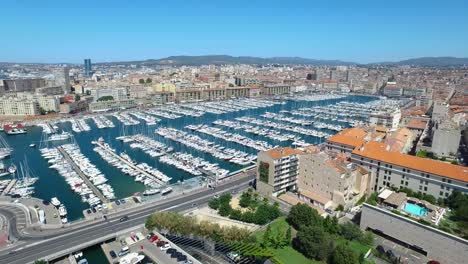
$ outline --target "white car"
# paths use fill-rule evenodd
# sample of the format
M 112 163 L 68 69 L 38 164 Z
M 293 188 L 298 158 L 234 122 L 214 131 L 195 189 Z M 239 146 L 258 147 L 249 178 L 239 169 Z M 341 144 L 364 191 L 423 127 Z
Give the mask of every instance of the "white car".
M 160 247 L 160 250 L 164 251 L 172 247 L 171 246 L 169 243 L 168 243 L 164 244 L 164 245 Z

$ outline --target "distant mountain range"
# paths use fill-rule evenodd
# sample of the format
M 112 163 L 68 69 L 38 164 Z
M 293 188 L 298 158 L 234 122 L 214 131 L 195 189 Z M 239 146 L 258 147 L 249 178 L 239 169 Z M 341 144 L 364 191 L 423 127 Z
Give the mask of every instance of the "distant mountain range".
M 378 62 L 366 64 L 337 60 L 324 60 L 296 57 L 272 57 L 268 58 L 245 56 L 213 55 L 191 56 L 181 55 L 183 56 L 172 56 L 164 58 L 134 61 L 122 61 L 95 63 L 96 64 L 135 64 L 152 66 L 150 65 L 170 65 L 179 66 L 184 65 L 193 66 L 213 64 L 214 65 L 237 64 L 263 65 L 270 64 L 312 65 L 316 66 L 325 65 L 331 66 L 346 65 L 356 65 L 369 66 L 382 65 L 393 66 L 410 65 L 428 67 L 447 67 L 468 65 L 468 58 L 446 57 L 427 57 L 415 58 L 392 62 Z M 14 64 L 48 64 L 46 63 L 20 63 L 0 62 L 0 66 Z M 64 64 L 68 63 L 60 63 Z
M 322 65 L 329 65 L 331 66 L 344 65 L 410 65 L 430 67 L 444 67 L 468 65 L 468 58 L 444 57 L 428 57 L 416 58 L 394 62 L 382 62 L 366 64 L 337 60 L 322 60 L 297 57 L 274 57 L 266 58 L 246 56 L 240 56 L 238 57 L 226 55 L 203 55 L 201 56 L 174 56 L 158 59 L 152 59 L 140 61 L 112 62 L 106 63 L 104 64 L 131 64 L 154 65 L 172 65 L 176 66 L 185 65 L 194 66 L 211 64 L 215 65 L 232 64 L 256 64 L 260 65 L 271 64 L 287 64 Z

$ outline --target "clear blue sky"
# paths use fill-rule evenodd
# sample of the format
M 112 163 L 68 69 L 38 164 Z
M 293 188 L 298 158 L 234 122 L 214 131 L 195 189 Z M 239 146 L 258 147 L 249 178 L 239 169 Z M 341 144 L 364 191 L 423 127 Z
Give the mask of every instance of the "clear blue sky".
M 192 0 L 144 1 L 140 0 L 126 1 L 82 0 L 76 1 L 12 0 L 2 2 L 0 6 L 0 61 L 21 62 L 79 62 L 89 57 L 93 62 L 158 58 L 173 55 L 195 55 L 218 54 L 258 56 L 264 57 L 279 56 L 297 56 L 320 59 L 337 59 L 360 62 L 392 61 L 414 57 L 429 56 L 445 56 L 468 57 L 468 0 L 425 1 L 413 0 L 370 1 L 364 0 L 331 1 L 319 0 L 250 1 L 236 0 L 226 1 Z

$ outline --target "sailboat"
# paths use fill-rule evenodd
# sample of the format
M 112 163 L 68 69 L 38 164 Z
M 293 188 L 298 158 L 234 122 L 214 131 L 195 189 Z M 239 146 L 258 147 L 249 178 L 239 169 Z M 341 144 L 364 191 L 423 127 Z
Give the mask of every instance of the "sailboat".
M 3 159 L 8 158 L 10 157 L 13 150 L 8 144 L 4 138 L 0 135 L 0 160 Z
M 5 176 L 12 174 L 14 174 L 16 171 L 16 166 L 13 164 L 7 168 L 4 163 L 0 161 L 0 177 Z

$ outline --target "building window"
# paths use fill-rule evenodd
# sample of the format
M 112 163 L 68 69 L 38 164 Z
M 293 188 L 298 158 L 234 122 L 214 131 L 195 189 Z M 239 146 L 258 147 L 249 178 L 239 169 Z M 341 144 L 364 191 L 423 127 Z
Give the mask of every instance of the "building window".
M 452 183 L 451 182 L 450 178 L 449 180 L 447 180 L 448 183 Z
M 420 184 L 423 184 L 423 180 L 420 180 Z
M 443 177 L 442 182 L 445 182 L 447 180 L 444 178 Z
M 405 185 L 408 186 L 408 182 L 406 180 Z
M 420 184 L 419 189 L 420 190 L 422 190 L 422 186 Z
M 384 176 L 384 180 L 388 179 L 387 178 L 387 176 Z
M 443 190 L 444 189 L 444 185 L 441 185 L 441 189 Z
M 428 185 L 428 181 L 426 179 L 425 184 L 426 185 Z
M 449 193 L 445 193 L 445 196 L 448 197 L 449 195 Z
M 401 179 L 401 185 L 405 184 L 404 183 L 403 179 L 402 181 Z
M 443 196 L 444 192 L 443 194 L 443 191 L 440 191 L 439 195 L 442 196 Z
M 427 191 L 427 187 L 424 187 L 424 191 Z

